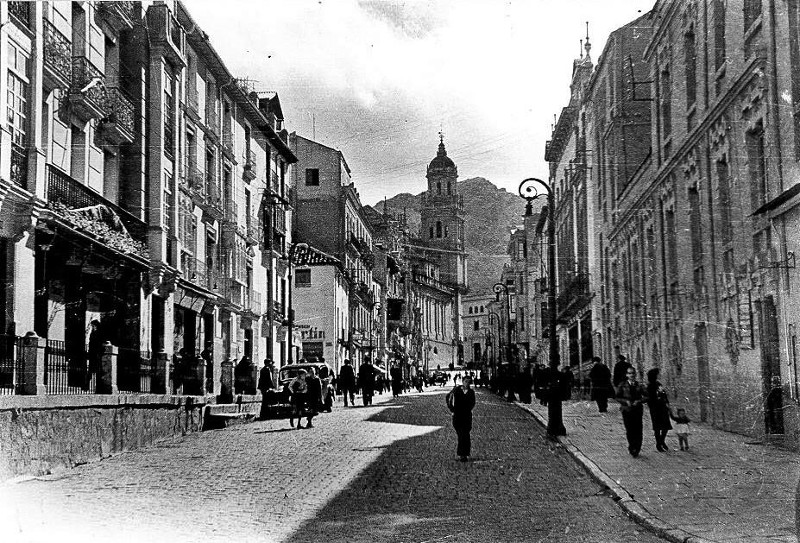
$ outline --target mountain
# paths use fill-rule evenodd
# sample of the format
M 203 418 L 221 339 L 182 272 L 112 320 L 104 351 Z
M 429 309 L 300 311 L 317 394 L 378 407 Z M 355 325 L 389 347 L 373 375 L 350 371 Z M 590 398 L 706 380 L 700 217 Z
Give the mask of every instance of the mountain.
M 496 186 L 485 178 L 475 177 L 458 182 L 458 193 L 463 195 L 465 219 L 465 244 L 468 255 L 468 277 L 471 294 L 490 293 L 492 285 L 498 281 L 504 264 L 509 260 L 506 251 L 510 232 L 513 228 L 521 226 L 525 203 L 520 197 Z M 412 233 L 418 234 L 420 225 L 421 193 L 416 195 L 402 193 L 386 200 L 386 205 L 390 213 L 397 215 L 405 212 L 409 228 Z M 385 202 L 381 202 L 374 207 L 379 211 L 383 212 Z

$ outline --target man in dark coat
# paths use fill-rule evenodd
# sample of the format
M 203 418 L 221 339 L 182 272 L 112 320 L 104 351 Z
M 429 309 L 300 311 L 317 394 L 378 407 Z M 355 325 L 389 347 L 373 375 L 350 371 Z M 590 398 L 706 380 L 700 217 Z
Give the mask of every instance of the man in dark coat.
M 462 462 L 466 462 L 471 454 L 471 445 L 472 413 L 476 403 L 475 393 L 471 386 L 472 384 L 472 378 L 465 375 L 460 386 L 456 386 L 451 393 L 453 394 L 452 402 L 453 406 L 452 423 L 458 437 L 457 448 L 457 455 Z
M 568 365 L 564 365 L 561 369 L 559 377 L 559 387 L 562 401 L 569 401 L 572 397 L 572 390 L 574 386 L 575 378 L 571 369 Z
M 633 367 L 627 360 L 625 356 L 620 354 L 616 363 L 614 367 L 613 374 L 613 385 L 615 389 L 626 380 L 627 370 Z
M 102 359 L 104 352 L 104 340 L 101 333 L 99 320 L 95 319 L 90 322 L 91 330 L 89 336 L 87 355 L 88 359 L 88 372 L 85 379 L 84 389 L 89 390 L 91 386 L 92 380 L 101 370 L 102 364 Z
M 339 390 L 341 391 L 344 401 L 344 405 L 348 407 L 348 397 L 349 395 L 350 405 L 354 405 L 354 399 L 356 384 L 355 372 L 350 360 L 345 358 L 344 364 L 340 370 L 340 373 L 338 379 Z
M 312 420 L 319 412 L 323 410 L 322 397 L 322 384 L 318 375 L 312 370 L 309 374 L 306 380 L 307 389 L 306 394 L 306 411 L 305 413 L 307 421 L 306 428 L 313 428 Z
M 602 361 L 599 357 L 593 357 L 594 364 L 589 373 L 589 377 L 591 385 L 591 400 L 595 401 L 598 407 L 598 410 L 601 414 L 607 412 L 608 398 L 613 396 L 613 390 L 611 378 L 611 372 L 607 366 Z
M 402 393 L 403 381 L 402 370 L 398 365 L 394 364 L 390 370 L 390 374 L 392 383 L 392 387 L 393 397 L 398 397 Z
M 369 359 L 365 359 L 359 368 L 358 382 L 362 392 L 363 405 L 366 406 L 372 405 L 372 398 L 375 388 L 375 371 Z
M 629 452 L 634 458 L 638 456 L 640 452 L 642 443 L 643 417 L 643 404 L 646 399 L 644 388 L 636 381 L 636 370 L 632 367 L 627 370 L 626 380 L 621 383 L 618 388 L 616 398 L 621 406 L 621 411 L 627 439 Z
M 271 360 L 266 359 L 264 364 L 259 373 L 259 378 L 257 387 L 262 395 L 262 402 L 259 417 L 260 420 L 264 420 L 268 417 L 269 405 L 272 399 L 274 386 L 274 382 L 272 374 L 273 364 Z

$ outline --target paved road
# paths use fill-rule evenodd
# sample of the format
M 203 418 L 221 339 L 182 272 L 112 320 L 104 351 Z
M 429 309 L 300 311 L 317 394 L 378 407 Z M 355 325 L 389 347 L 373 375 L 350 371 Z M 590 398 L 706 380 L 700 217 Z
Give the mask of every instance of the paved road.
M 159 542 L 163 541 L 400 542 L 485 542 L 544 541 L 651 542 L 661 541 L 628 519 L 563 450 L 546 440 L 530 415 L 488 393 L 480 393 L 473 434 L 474 461 L 464 464 L 455 460 L 455 440 L 441 389 L 398 399 L 380 398 L 374 407 L 340 408 L 320 417 L 314 430 L 289 430 L 286 421 L 257 422 L 190 436 L 76 468 L 63 473 L 0 486 L 0 541 L 70 541 Z

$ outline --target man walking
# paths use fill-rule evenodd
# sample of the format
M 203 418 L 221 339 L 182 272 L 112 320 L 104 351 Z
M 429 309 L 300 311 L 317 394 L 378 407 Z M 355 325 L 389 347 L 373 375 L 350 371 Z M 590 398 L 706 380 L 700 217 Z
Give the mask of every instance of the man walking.
M 625 356 L 620 354 L 614 367 L 613 374 L 613 385 L 615 389 L 621 385 L 626 379 L 627 372 L 632 366 L 627 360 Z
M 601 414 L 607 412 L 608 398 L 613 396 L 613 389 L 611 379 L 611 372 L 599 357 L 593 357 L 594 364 L 589 373 L 589 377 L 591 385 L 591 400 L 595 401 L 598 407 L 598 410 Z
M 638 456 L 641 449 L 642 442 L 643 420 L 643 404 L 645 400 L 645 395 L 643 387 L 636 380 L 636 370 L 632 367 L 627 370 L 627 379 L 619 385 L 617 393 L 617 400 L 621 406 L 621 411 L 627 439 L 629 452 L 634 458 Z
M 367 357 L 359 368 L 359 373 L 358 377 L 359 383 L 362 393 L 363 405 L 366 406 L 372 405 L 372 398 L 375 388 L 375 371 L 369 359 Z
M 348 397 L 349 395 L 350 405 L 354 405 L 354 399 L 356 384 L 354 369 L 349 359 L 345 359 L 338 378 L 339 388 L 342 394 L 344 402 L 344 406 L 348 406 Z
M 472 384 L 472 378 L 466 375 L 462 380 L 462 384 L 456 387 L 449 393 L 448 404 L 452 412 L 452 423 L 457 435 L 457 455 L 462 462 L 466 462 L 471 454 L 471 445 L 472 411 L 476 403 L 475 393 L 471 386 Z
M 259 375 L 258 385 L 257 387 L 262 395 L 262 401 L 259 420 L 265 420 L 268 418 L 269 410 L 269 404 L 272 400 L 274 385 L 273 376 L 272 378 L 273 362 L 269 359 L 265 359 L 264 365 L 261 369 Z

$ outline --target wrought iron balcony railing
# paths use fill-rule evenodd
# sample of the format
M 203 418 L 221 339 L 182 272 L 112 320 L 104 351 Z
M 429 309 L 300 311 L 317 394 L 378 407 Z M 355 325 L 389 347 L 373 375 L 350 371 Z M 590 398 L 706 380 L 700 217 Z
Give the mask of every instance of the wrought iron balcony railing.
M 54 26 L 50 21 L 45 19 L 43 23 L 44 43 L 43 47 L 44 65 L 45 70 L 44 77 L 46 86 L 50 89 L 59 88 L 69 88 L 72 77 L 72 50 L 71 41 Z
M 96 13 L 98 17 L 102 17 L 106 21 L 119 32 L 124 29 L 132 29 L 135 18 L 135 2 L 131 1 L 120 0 L 108 1 L 105 0 L 96 2 Z
M 29 189 L 28 182 L 28 157 L 27 150 L 23 147 L 12 143 L 11 148 L 11 165 L 10 178 L 13 183 L 25 189 Z
M 26 1 L 8 1 L 8 7 L 9 13 L 27 28 L 30 26 L 31 20 L 31 10 L 32 2 Z
M 74 110 L 86 120 L 94 118 L 103 118 L 105 114 L 106 94 L 104 74 L 85 56 L 77 56 L 72 58 L 72 81 L 69 98 Z
M 134 108 L 132 102 L 120 88 L 116 87 L 107 87 L 106 91 L 105 108 L 106 116 L 102 121 L 102 126 L 103 132 L 113 139 L 118 144 L 125 142 L 130 143 L 134 140 L 135 123 Z
M 147 227 L 144 222 L 132 214 L 51 165 L 47 165 L 47 186 L 46 195 L 49 206 L 57 211 L 59 207 L 68 211 L 81 210 L 98 206 L 104 206 L 111 210 L 120 220 L 136 246 L 128 247 L 130 240 L 126 241 L 125 236 L 104 225 L 99 225 L 89 217 L 81 217 L 73 215 L 67 219 L 73 222 L 79 219 L 81 228 L 105 237 L 107 242 L 119 249 L 139 251 L 140 256 L 146 254 L 147 232 Z

